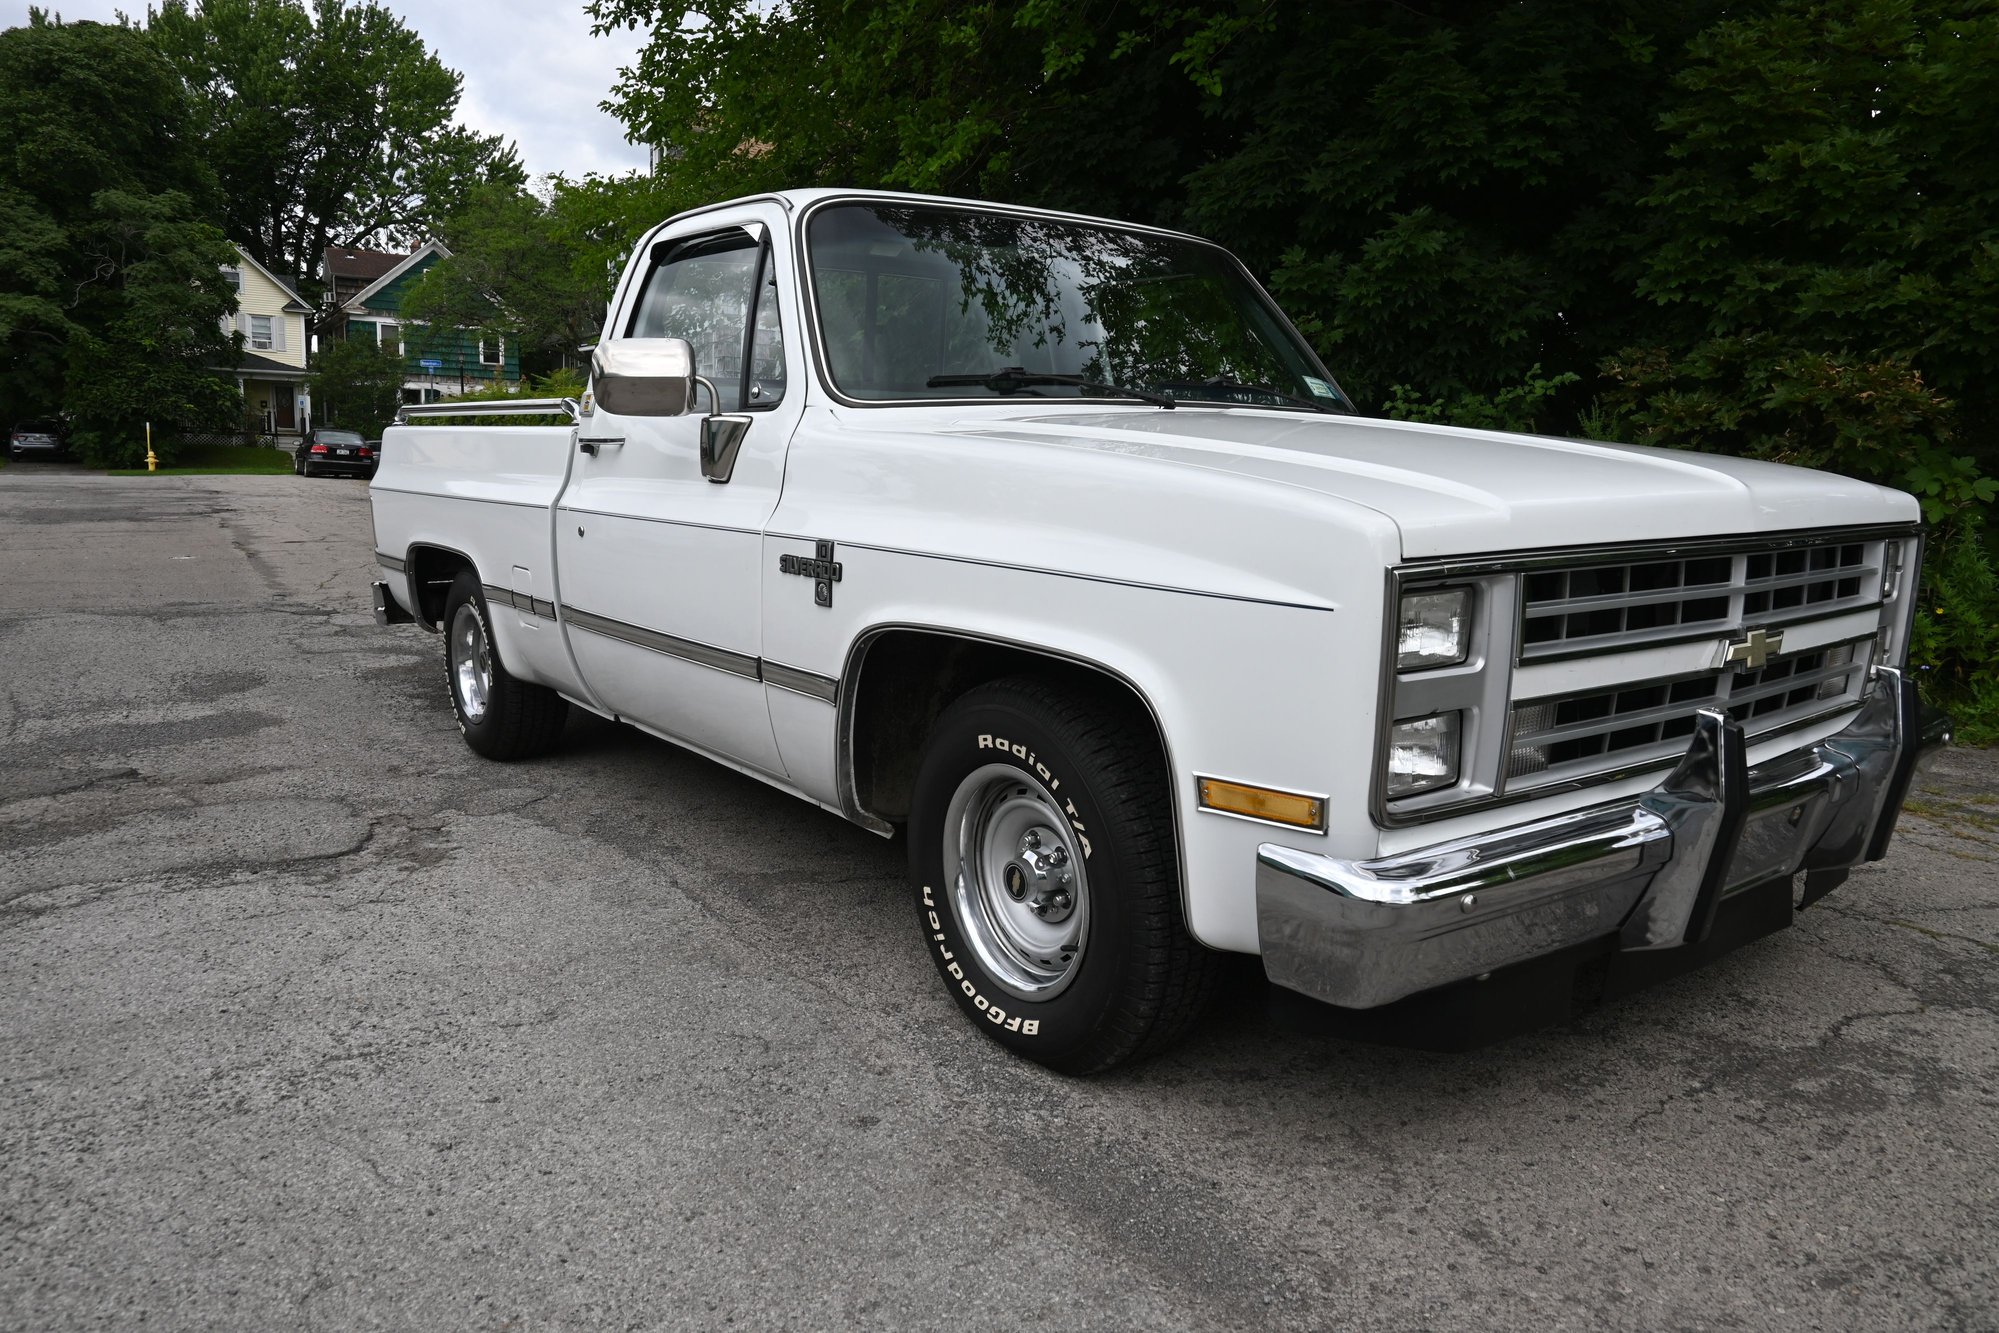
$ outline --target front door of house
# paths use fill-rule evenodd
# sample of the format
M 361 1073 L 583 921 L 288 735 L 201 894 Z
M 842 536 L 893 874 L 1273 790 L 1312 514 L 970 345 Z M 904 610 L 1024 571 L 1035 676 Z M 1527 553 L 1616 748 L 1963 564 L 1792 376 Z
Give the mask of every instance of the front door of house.
M 274 385 L 272 402 L 275 430 L 283 432 L 296 431 L 297 425 L 295 386 L 287 381 Z

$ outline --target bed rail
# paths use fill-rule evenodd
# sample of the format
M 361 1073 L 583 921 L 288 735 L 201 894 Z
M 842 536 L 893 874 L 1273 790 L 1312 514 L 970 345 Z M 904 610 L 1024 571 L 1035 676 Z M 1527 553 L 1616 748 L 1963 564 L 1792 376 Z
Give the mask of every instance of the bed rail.
M 567 398 L 545 398 L 414 405 L 403 405 L 396 414 L 395 425 L 410 425 L 413 418 L 567 415 L 572 422 L 580 420 L 581 412 L 578 400 Z

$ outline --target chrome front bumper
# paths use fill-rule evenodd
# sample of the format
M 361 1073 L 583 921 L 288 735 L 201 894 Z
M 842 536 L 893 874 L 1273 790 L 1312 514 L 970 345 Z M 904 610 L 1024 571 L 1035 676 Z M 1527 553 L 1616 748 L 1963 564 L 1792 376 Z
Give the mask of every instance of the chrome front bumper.
M 1846 729 L 1815 744 L 1749 769 L 1742 727 L 1720 711 L 1703 712 L 1687 754 L 1658 787 L 1636 798 L 1367 861 L 1347 861 L 1269 843 L 1259 849 L 1256 885 L 1261 949 L 1266 973 L 1278 984 L 1331 1003 L 1364 1009 L 1613 934 L 1621 950 L 1669 950 L 1706 939 L 1720 901 L 1733 890 L 1804 872 L 1803 906 L 1833 888 L 1853 865 L 1883 857 L 1918 758 L 1949 740 L 1949 719 L 1919 703 L 1914 683 L 1897 670 L 1878 667 L 1862 706 Z

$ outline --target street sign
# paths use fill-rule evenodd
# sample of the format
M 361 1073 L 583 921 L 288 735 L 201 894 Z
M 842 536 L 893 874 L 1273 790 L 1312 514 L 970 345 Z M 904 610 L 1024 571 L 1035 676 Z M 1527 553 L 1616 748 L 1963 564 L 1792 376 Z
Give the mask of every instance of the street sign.
M 442 361 L 438 359 L 421 359 L 419 363 L 420 367 L 426 370 L 435 371 L 442 368 Z

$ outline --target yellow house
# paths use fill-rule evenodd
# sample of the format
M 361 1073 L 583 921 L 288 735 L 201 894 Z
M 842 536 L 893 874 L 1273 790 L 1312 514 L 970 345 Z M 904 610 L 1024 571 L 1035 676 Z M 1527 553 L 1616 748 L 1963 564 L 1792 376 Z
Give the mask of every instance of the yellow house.
M 241 362 L 232 370 L 252 428 L 262 433 L 277 436 L 297 436 L 305 427 L 311 414 L 306 388 L 308 340 L 306 319 L 313 309 L 294 289 L 254 259 L 238 245 L 238 262 L 222 270 L 237 290 L 239 312 L 224 319 L 224 330 L 242 335 Z

